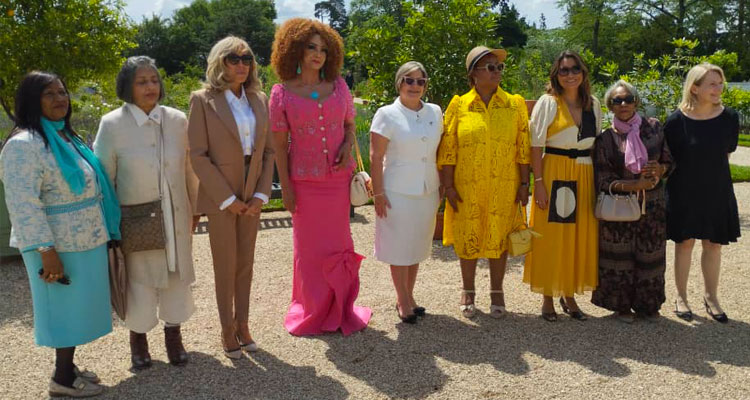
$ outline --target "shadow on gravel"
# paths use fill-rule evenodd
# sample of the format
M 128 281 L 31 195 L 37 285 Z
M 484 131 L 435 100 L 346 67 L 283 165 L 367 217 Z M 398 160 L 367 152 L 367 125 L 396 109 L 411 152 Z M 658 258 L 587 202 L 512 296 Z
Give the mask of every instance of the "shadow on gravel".
M 138 373 L 114 386 L 108 388 L 101 398 L 122 399 L 155 398 L 226 399 L 288 399 L 292 398 L 329 399 L 346 399 L 349 394 L 342 384 L 329 377 L 317 375 L 314 367 L 300 367 L 286 364 L 271 354 L 261 350 L 250 356 L 233 362 L 233 366 L 224 365 L 211 355 L 197 352 L 190 352 L 190 363 L 183 367 L 173 367 L 166 363 L 154 360 L 154 364 L 150 369 Z
M 596 374 L 613 378 L 630 376 L 632 369 L 618 360 L 629 359 L 642 363 L 672 368 L 689 375 L 712 377 L 717 375 L 713 363 L 744 367 L 750 366 L 750 325 L 735 320 L 725 326 L 698 316 L 692 324 L 665 319 L 653 323 L 639 320 L 630 326 L 608 317 L 579 322 L 561 314 L 557 323 L 546 322 L 536 315 L 512 314 L 498 321 L 480 311 L 471 323 L 445 315 L 429 315 L 415 325 L 397 324 L 398 336 L 394 341 L 382 331 L 369 329 L 346 338 L 336 335 L 316 337 L 330 345 L 326 354 L 339 370 L 360 380 L 389 397 L 404 398 L 423 398 L 441 390 L 448 378 L 437 365 L 437 360 L 442 359 L 469 366 L 486 364 L 503 373 L 522 376 L 532 370 L 526 359 L 526 354 L 534 354 L 545 360 L 576 363 Z M 486 387 L 490 396 L 493 384 Z

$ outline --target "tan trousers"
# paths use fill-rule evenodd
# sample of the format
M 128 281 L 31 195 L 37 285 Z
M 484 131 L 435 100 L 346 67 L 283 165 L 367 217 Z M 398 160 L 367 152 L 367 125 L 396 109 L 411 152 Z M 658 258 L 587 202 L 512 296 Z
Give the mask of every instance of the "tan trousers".
M 259 225 L 259 217 L 245 216 L 236 216 L 227 210 L 218 213 L 208 215 L 208 230 L 214 269 L 216 295 L 220 321 L 223 334 L 228 335 L 235 332 L 235 325 L 247 324 L 249 311 L 249 300 L 253 271 L 253 264 L 255 244 Z
M 194 306 L 190 285 L 180 279 L 179 273 L 171 271 L 168 275 L 168 288 L 154 288 L 131 280 L 128 285 L 127 294 L 127 313 L 125 321 L 125 325 L 131 330 L 138 333 L 147 333 L 157 325 L 159 319 L 169 324 L 180 324 L 186 321 L 193 314 Z

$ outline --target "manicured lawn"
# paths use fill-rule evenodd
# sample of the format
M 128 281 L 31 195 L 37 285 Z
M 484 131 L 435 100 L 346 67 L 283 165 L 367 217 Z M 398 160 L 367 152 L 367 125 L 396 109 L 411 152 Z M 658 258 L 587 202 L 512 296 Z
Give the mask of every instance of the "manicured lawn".
M 730 167 L 732 179 L 733 182 L 750 182 L 750 166 L 740 166 L 732 164 L 731 163 Z
M 739 137 L 738 144 L 739 146 L 750 147 L 750 134 L 740 134 Z

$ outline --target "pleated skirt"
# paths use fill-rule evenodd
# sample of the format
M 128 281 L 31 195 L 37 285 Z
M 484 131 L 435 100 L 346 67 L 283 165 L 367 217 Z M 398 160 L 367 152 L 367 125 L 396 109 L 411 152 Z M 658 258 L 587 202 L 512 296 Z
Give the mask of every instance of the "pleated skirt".
M 593 165 L 585 163 L 578 163 L 575 159 L 560 155 L 546 154 L 543 159 L 543 178 L 549 201 L 548 208 L 543 210 L 537 206 L 534 197 L 531 210 L 530 227 L 542 236 L 532 240 L 532 251 L 526 256 L 523 281 L 529 285 L 532 291 L 548 296 L 571 296 L 594 290 L 598 282 L 598 221 L 594 216 L 595 199 Z

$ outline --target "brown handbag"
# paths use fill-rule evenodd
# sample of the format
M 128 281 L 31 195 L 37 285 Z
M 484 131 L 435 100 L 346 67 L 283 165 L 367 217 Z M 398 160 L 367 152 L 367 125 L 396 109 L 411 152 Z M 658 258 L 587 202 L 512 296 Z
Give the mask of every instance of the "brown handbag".
M 127 308 L 127 294 L 128 280 L 124 257 L 120 247 L 115 241 L 108 242 L 108 254 L 109 276 L 110 291 L 111 305 L 118 316 L 121 320 L 125 320 Z
M 151 202 L 133 205 L 121 205 L 121 244 L 122 252 L 126 254 L 140 251 L 166 249 L 166 241 L 162 203 L 162 180 L 163 168 L 162 164 L 163 154 L 163 128 L 160 122 L 159 141 L 159 175 L 158 180 L 159 198 Z

